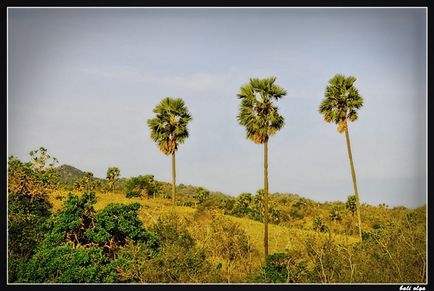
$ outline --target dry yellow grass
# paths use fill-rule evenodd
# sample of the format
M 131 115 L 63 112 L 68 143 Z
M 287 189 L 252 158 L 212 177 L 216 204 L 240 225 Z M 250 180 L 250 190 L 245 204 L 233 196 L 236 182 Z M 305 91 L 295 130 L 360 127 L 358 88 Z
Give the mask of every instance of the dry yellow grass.
M 193 218 L 196 211 L 194 208 L 181 206 L 173 206 L 171 200 L 166 199 L 154 198 L 145 199 L 141 198 L 126 198 L 124 193 L 119 192 L 111 193 L 106 193 L 96 192 L 97 203 L 94 205 L 95 210 L 101 210 L 109 204 L 114 203 L 127 204 L 136 202 L 142 205 L 138 213 L 146 228 L 157 221 L 158 217 L 168 215 L 174 213 L 179 217 Z M 312 233 L 312 231 L 286 227 L 284 226 L 269 224 L 269 253 L 282 252 L 286 250 L 300 247 L 295 245 L 298 237 L 302 238 Z M 240 225 L 240 226 L 246 233 L 250 239 L 253 248 L 261 254 L 263 253 L 263 234 L 264 228 L 263 223 L 245 218 L 241 218 L 230 216 L 226 216 L 229 218 Z M 50 195 L 50 200 L 53 205 L 53 210 L 56 211 L 60 209 L 66 199 L 64 198 L 60 199 L 55 197 L 67 197 L 68 192 L 64 191 L 55 192 Z M 333 236 L 342 243 L 353 243 L 357 241 L 357 237 L 352 237 L 340 235 Z M 202 223 L 208 223 L 205 218 Z M 81 195 L 75 192 L 74 194 Z

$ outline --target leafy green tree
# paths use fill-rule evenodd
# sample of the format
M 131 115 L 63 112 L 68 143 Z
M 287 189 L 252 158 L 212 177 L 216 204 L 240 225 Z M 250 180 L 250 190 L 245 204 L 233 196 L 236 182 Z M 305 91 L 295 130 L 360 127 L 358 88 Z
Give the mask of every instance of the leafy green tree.
M 91 172 L 88 171 L 84 173 L 82 177 L 74 182 L 74 188 L 79 191 L 84 192 L 89 192 L 95 189 L 97 185 L 95 183 L 94 174 Z
M 346 209 L 351 212 L 352 216 L 354 216 L 357 210 L 357 206 L 356 199 L 355 195 L 349 195 L 347 199 L 346 205 Z
M 156 223 L 151 226 L 151 231 L 159 237 L 159 247 L 157 251 L 150 249 L 149 246 L 142 243 L 133 244 L 129 244 L 120 250 L 119 255 L 119 259 L 124 263 L 118 268 L 122 283 L 123 282 L 156 283 L 189 283 L 208 282 L 207 277 L 211 271 L 203 249 L 197 246 L 196 242 L 185 227 L 185 225 L 180 224 L 180 218 L 174 214 L 170 214 L 169 216 L 159 217 Z
M 328 227 L 324 223 L 321 216 L 315 216 L 314 219 L 313 224 L 313 228 L 315 231 L 322 232 L 327 232 L 329 231 Z
M 117 281 L 116 267 L 116 263 L 112 261 L 104 254 L 103 249 L 98 247 L 84 248 L 75 248 L 70 244 L 52 245 L 48 244 L 44 244 L 20 271 L 18 282 L 23 283 L 113 283 Z
M 242 216 L 246 215 L 249 211 L 249 209 L 252 199 L 252 194 L 250 193 L 243 193 L 239 195 L 235 201 L 231 212 L 232 214 L 238 216 Z
M 357 110 L 363 106 L 363 99 L 354 85 L 356 78 L 352 76 L 345 77 L 343 74 L 337 74 L 332 78 L 330 79 L 325 92 L 325 97 L 320 104 L 319 111 L 323 115 L 326 122 L 332 122 L 337 124 L 339 133 L 345 132 L 348 154 L 349 158 L 353 183 L 357 206 L 357 210 L 359 233 L 360 240 L 362 238 L 361 222 L 360 213 L 360 203 L 352 155 L 348 127 L 348 120 L 352 122 L 358 119 Z
M 334 205 L 330 211 L 329 216 L 330 220 L 336 223 L 337 221 L 341 221 L 342 219 L 341 207 L 336 205 L 335 206 Z
M 179 98 L 175 99 L 168 97 L 160 102 L 154 109 L 153 112 L 157 115 L 153 118 L 147 120 L 148 126 L 150 127 L 152 140 L 157 143 L 161 151 L 166 155 L 172 155 L 172 197 L 173 203 L 175 206 L 176 186 L 176 168 L 175 153 L 178 148 L 178 145 L 184 142 L 188 138 L 189 134 L 187 126 L 192 119 L 192 116 L 189 112 L 183 100 Z
M 159 181 L 155 180 L 153 175 L 146 175 L 144 176 L 140 175 L 138 176 L 129 178 L 125 184 L 125 188 L 127 192 L 127 197 L 140 197 L 144 195 L 152 195 L 155 197 L 157 193 L 161 192 L 161 184 Z
M 196 194 L 192 197 L 196 200 L 196 205 L 204 203 L 205 201 L 209 199 L 210 195 L 210 192 L 207 190 L 200 187 L 196 190 Z
M 112 188 L 112 193 L 114 193 L 115 187 L 115 183 L 118 179 L 120 175 L 120 169 L 116 167 L 110 167 L 107 169 L 106 178 L 107 180 L 110 188 Z
M 24 163 L 15 157 L 11 155 L 8 160 L 8 193 L 36 196 L 43 197 L 57 188 L 59 181 L 59 175 L 54 166 L 58 163 L 56 158 L 50 156 L 45 148 L 41 147 L 37 150 L 30 151 L 31 161 Z
M 42 240 L 47 229 L 46 224 L 51 214 L 51 210 L 52 206 L 47 195 L 56 189 L 59 181 L 59 176 L 54 167 L 58 160 L 50 156 L 45 148 L 41 147 L 39 149 L 30 152 L 31 161 L 27 162 L 22 162 L 11 155 L 8 160 L 8 258 L 8 266 L 9 282 L 13 282 L 17 280 L 18 272 L 21 267 L 26 264 L 34 253 L 36 248 Z
M 246 127 L 247 138 L 258 144 L 264 144 L 264 199 L 265 210 L 264 221 L 264 251 L 265 259 L 268 255 L 268 144 L 269 138 L 284 126 L 284 118 L 278 112 L 278 108 L 272 102 L 281 98 L 287 94 L 286 90 L 274 84 L 276 80 L 276 76 L 263 79 L 251 78 L 249 83 L 241 87 L 240 91 L 237 95 L 241 100 L 240 111 L 237 117 L 240 124 Z
M 128 244 L 144 243 L 150 251 L 157 252 L 159 247 L 158 236 L 146 230 L 137 215 L 140 205 L 136 203 L 126 205 L 120 204 L 110 204 L 100 211 L 95 211 L 93 206 L 96 202 L 95 193 L 84 192 L 80 197 L 70 194 L 61 210 L 53 215 L 47 224 L 48 230 L 41 245 L 37 248 L 35 253 L 28 262 L 19 269 L 18 282 L 81 283 L 110 283 L 118 281 L 117 269 L 123 262 L 116 259 L 118 251 Z

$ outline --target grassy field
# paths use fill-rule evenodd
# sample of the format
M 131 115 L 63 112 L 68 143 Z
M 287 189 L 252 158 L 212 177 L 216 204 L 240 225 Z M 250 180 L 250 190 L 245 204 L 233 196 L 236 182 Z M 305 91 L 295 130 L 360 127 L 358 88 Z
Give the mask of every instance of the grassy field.
M 112 203 L 128 204 L 138 202 L 141 206 L 138 214 L 146 227 L 148 227 L 157 221 L 159 217 L 167 216 L 171 214 L 175 214 L 179 217 L 184 217 L 190 219 L 195 220 L 194 216 L 197 211 L 195 208 L 184 206 L 173 206 L 171 200 L 159 198 L 126 198 L 123 192 L 106 193 L 96 192 L 97 202 L 94 206 L 95 210 L 100 210 Z M 310 234 L 312 234 L 312 230 L 306 230 L 273 224 L 269 224 L 269 253 L 275 253 L 298 248 L 296 238 L 305 237 Z M 261 254 L 261 259 L 263 252 L 264 226 L 261 222 L 246 218 L 242 218 L 226 215 L 226 217 L 237 223 L 245 231 L 249 238 L 254 249 Z M 69 192 L 62 191 L 51 194 L 50 199 L 53 205 L 53 211 L 60 209 Z M 335 234 L 331 234 L 341 243 L 346 244 L 356 243 L 358 239 L 356 235 L 352 236 Z M 200 224 L 204 224 L 209 223 L 209 219 L 205 219 L 202 214 L 201 219 L 195 219 Z M 327 236 L 330 234 L 315 234 L 322 236 Z M 196 229 L 190 229 L 193 233 Z M 73 193 L 79 195 L 81 193 Z

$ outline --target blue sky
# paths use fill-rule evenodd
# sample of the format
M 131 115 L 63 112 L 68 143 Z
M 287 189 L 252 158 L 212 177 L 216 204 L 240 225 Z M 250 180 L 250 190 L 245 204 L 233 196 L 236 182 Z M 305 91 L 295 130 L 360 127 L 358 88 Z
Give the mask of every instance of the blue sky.
M 215 8 L 102 8 L 8 8 L 8 153 L 26 161 L 30 150 L 43 146 L 61 162 L 92 172 L 99 177 L 104 177 L 108 166 L 119 166 L 122 178 L 148 173 L 163 181 L 171 181 L 171 162 L 151 140 L 146 120 L 153 116 L 152 110 L 161 99 L 168 96 L 183 98 L 193 116 L 190 126 L 190 138 L 180 146 L 177 155 L 177 183 L 197 185 L 232 195 L 255 191 L 263 186 L 263 148 L 246 139 L 245 132 L 235 119 L 239 108 L 238 89 L 252 77 L 277 76 L 277 83 L 288 91 L 288 95 L 276 103 L 287 124 L 271 140 L 269 146 L 269 191 L 293 193 L 320 201 L 345 200 L 353 191 L 350 169 L 344 135 L 337 132 L 335 125 L 325 123 L 318 111 L 328 80 L 337 73 L 355 76 L 357 88 L 365 101 L 357 122 L 351 123 L 349 128 L 361 202 L 372 204 L 385 203 L 392 206 L 418 207 L 426 202 L 426 10 L 422 8 Z

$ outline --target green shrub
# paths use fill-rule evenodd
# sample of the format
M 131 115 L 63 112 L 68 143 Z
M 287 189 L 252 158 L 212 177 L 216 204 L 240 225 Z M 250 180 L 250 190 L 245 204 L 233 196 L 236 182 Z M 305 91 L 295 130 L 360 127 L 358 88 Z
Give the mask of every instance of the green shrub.
M 20 271 L 19 275 L 18 282 L 29 283 L 112 283 L 117 281 L 116 267 L 103 253 L 103 249 L 98 247 L 84 248 L 82 247 L 74 248 L 72 244 L 63 244 L 55 246 L 48 244 L 44 244 L 29 261 L 25 267 Z
M 132 177 L 126 181 L 125 187 L 126 193 L 134 192 L 141 193 L 146 193 L 146 195 L 153 196 L 157 195 L 160 192 L 161 188 L 161 183 L 158 181 L 154 180 L 154 176 L 152 175 L 147 175 L 143 176 L 141 175 L 136 177 Z M 129 198 L 131 197 L 126 196 Z
M 322 217 L 318 216 L 314 217 L 313 225 L 313 229 L 316 231 L 321 232 L 328 232 L 329 230 L 328 226 L 323 223 Z
M 191 207 L 193 206 L 193 202 L 191 201 L 179 201 L 175 203 L 177 204 L 175 205 L 180 206 L 184 206 Z
M 169 217 L 161 218 L 153 225 L 151 229 L 159 238 L 160 245 L 157 252 L 150 250 L 149 246 L 141 243 L 133 244 L 129 244 L 122 248 L 119 253 L 119 260 L 122 264 L 119 268 L 119 272 L 122 282 L 161 283 L 185 283 L 208 282 L 207 278 L 212 272 L 210 265 L 206 260 L 205 253 L 203 249 L 197 247 L 195 241 L 184 226 L 179 223 L 179 218 L 175 215 L 170 215 Z
M 142 197 L 142 194 L 140 192 L 136 191 L 128 191 L 126 194 L 126 198 Z

